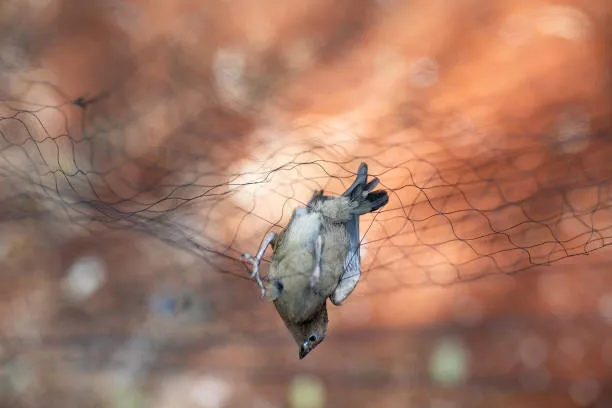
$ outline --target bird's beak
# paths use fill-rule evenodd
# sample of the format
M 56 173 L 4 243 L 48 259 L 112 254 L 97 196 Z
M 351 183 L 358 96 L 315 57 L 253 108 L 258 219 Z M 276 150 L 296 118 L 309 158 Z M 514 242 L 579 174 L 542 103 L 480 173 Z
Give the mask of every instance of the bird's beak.
M 299 352 L 299 358 L 300 360 L 304 358 L 309 352 L 310 351 L 307 345 L 307 343 L 303 343 L 300 347 Z

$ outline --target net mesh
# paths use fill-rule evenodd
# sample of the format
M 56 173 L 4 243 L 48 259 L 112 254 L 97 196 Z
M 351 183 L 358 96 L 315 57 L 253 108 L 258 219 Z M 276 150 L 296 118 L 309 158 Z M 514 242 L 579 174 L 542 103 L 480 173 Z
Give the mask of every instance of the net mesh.
M 1 119 L 4 220 L 36 218 L 98 235 L 112 229 L 144 232 L 198 255 L 214 270 L 240 269 L 238 255 L 256 248 L 267 229 L 283 228 L 294 207 L 303 205 L 315 188 L 339 195 L 352 181 L 359 160 L 367 160 L 371 172 L 392 197 L 385 209 L 361 223 L 366 231 L 365 271 L 380 269 L 400 285 L 452 283 L 498 273 L 513 273 L 537 265 L 544 265 L 571 256 L 590 253 L 609 244 L 612 225 L 610 202 L 609 130 L 603 118 L 591 118 L 582 110 L 556 106 L 537 113 L 538 119 L 548 116 L 540 130 L 510 130 L 498 122 L 496 128 L 477 127 L 472 120 L 449 112 L 430 114 L 421 111 L 408 126 L 388 130 L 390 137 L 373 134 L 356 135 L 344 130 L 307 125 L 287 127 L 277 141 L 252 141 L 243 154 L 246 128 L 215 108 L 198 115 L 197 130 L 184 124 L 168 135 L 161 119 L 175 105 L 168 101 L 153 117 L 149 111 L 125 124 L 102 125 L 106 104 L 115 105 L 111 97 L 98 101 L 69 100 L 54 106 L 34 104 L 17 99 L 3 99 Z M 29 86 L 55 93 L 48 83 L 34 82 Z M 528 123 L 529 117 L 513 119 Z M 277 137 L 276 131 L 262 138 Z M 160 141 L 151 141 L 158 132 Z

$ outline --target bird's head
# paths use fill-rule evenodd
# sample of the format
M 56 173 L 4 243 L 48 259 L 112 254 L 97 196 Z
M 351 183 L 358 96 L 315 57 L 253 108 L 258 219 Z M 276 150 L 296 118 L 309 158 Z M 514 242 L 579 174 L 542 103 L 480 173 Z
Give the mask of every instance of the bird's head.
M 324 341 L 326 334 L 328 322 L 326 307 L 324 305 L 320 312 L 315 315 L 313 319 L 303 324 L 300 329 L 301 336 L 296 338 L 299 348 L 299 358 L 302 359 L 321 343 Z

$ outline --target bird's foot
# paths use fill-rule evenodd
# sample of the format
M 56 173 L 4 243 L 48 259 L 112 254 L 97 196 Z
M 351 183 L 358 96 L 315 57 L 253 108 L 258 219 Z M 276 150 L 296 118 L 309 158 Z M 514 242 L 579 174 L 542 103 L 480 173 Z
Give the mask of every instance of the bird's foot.
M 258 285 L 261 289 L 262 297 L 265 297 L 266 291 L 265 287 L 260 276 L 259 266 L 260 264 L 260 260 L 247 253 L 241 254 L 241 259 L 245 260 L 250 263 L 252 267 L 252 271 L 250 277 L 250 278 L 255 280 Z
M 242 254 L 241 258 L 246 260 L 252 265 L 252 269 L 251 278 L 255 280 L 261 289 L 263 298 L 266 294 L 266 290 L 261 278 L 259 269 L 260 263 L 268 246 L 273 244 L 274 241 L 277 236 L 276 232 L 269 232 L 264 238 L 261 244 L 257 254 L 255 257 L 247 253 Z

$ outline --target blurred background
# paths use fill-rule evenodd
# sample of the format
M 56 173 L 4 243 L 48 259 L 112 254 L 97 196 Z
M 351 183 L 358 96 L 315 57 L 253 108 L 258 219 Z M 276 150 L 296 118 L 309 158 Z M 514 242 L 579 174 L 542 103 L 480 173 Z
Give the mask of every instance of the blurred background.
M 451 408 L 478 407 L 612 407 L 612 251 L 605 247 L 612 242 L 612 6 L 608 0 L 521 1 L 373 0 L 286 2 L 274 0 L 162 1 L 133 0 L 1 0 L 0 13 L 0 407 L 386 407 Z M 361 160 L 391 194 L 384 210 L 361 218 L 363 276 L 358 288 L 341 307 L 331 307 L 327 341 L 303 361 L 272 304 L 263 299 L 238 256 L 255 252 L 266 232 L 284 227 L 292 211 L 320 187 L 336 195 L 349 185 Z

